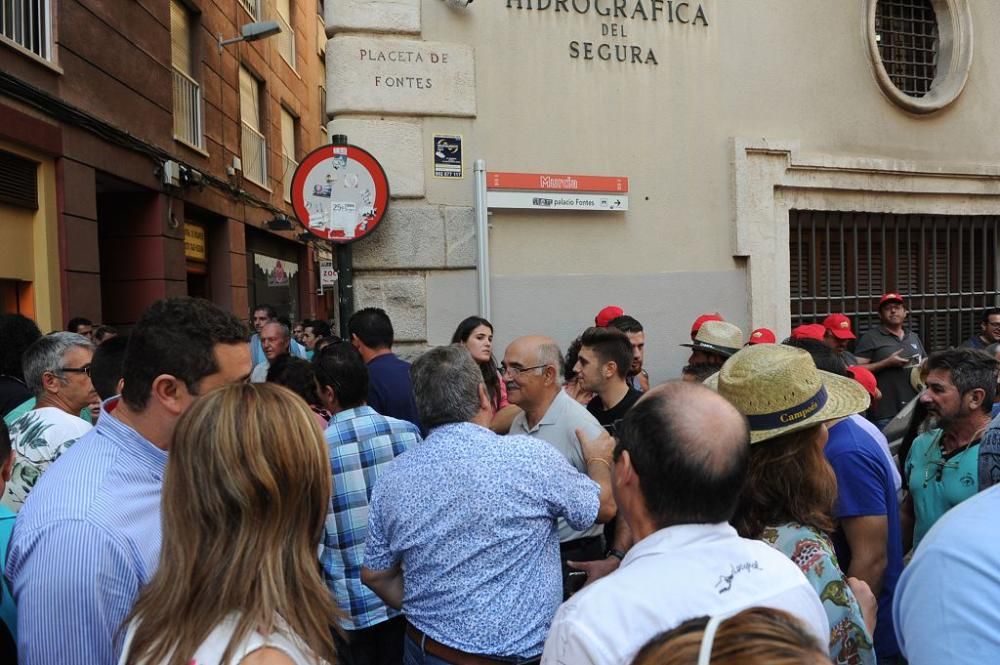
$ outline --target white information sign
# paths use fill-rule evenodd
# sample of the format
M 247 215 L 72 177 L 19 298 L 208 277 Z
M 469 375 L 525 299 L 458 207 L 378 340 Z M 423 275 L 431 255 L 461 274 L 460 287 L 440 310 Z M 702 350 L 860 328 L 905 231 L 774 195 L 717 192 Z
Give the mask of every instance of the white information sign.
M 320 283 L 320 287 L 328 287 L 335 286 L 338 277 L 332 261 L 331 262 L 324 261 L 319 263 Z
M 558 210 L 627 211 L 629 202 L 627 194 L 603 194 L 545 191 L 520 192 L 516 191 L 487 191 L 487 207 L 492 208 Z

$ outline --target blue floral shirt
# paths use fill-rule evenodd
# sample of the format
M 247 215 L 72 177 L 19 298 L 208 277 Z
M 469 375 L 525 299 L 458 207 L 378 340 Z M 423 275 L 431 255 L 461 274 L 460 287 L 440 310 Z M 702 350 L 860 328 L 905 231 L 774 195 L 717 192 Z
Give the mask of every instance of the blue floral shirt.
M 456 423 L 435 428 L 420 446 L 401 455 L 382 475 L 372 495 L 365 566 L 373 570 L 386 570 L 402 565 L 404 580 L 403 610 L 409 622 L 433 639 L 464 652 L 496 656 L 534 657 L 540 655 L 548 628 L 563 596 L 556 519 L 563 516 L 574 529 L 581 530 L 595 523 L 599 507 L 599 485 L 577 470 L 547 442 L 527 436 L 501 436 L 471 423 Z

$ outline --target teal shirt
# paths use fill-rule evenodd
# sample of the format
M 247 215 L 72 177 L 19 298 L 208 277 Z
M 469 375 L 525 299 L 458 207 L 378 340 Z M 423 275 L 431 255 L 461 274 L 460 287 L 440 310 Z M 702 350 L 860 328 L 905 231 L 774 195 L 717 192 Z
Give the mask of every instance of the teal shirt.
M 12 636 L 16 641 L 17 635 L 17 612 L 13 597 L 5 579 L 0 576 L 0 620 L 6 624 Z M 0 506 L 0 570 L 5 570 L 8 546 L 16 518 L 16 514 L 5 506 Z
M 34 409 L 36 405 L 36 398 L 32 397 L 11 410 L 4 418 L 5 424 L 9 427 L 23 414 Z M 84 408 L 79 415 L 82 419 L 88 423 L 93 424 L 91 413 L 89 408 Z
M 842 664 L 875 665 L 876 661 L 872 637 L 867 631 L 859 603 L 847 583 L 838 563 L 832 543 L 827 535 L 813 528 L 795 523 L 789 523 L 764 530 L 761 539 L 790 558 L 801 570 L 820 598 L 827 615 L 830 628 L 829 653 L 833 663 Z
M 915 548 L 938 519 L 955 506 L 978 493 L 979 487 L 978 470 L 979 442 L 944 459 L 939 445 L 942 429 L 934 429 L 915 438 L 907 457 L 905 468 L 907 486 L 912 498 L 915 516 L 914 535 Z

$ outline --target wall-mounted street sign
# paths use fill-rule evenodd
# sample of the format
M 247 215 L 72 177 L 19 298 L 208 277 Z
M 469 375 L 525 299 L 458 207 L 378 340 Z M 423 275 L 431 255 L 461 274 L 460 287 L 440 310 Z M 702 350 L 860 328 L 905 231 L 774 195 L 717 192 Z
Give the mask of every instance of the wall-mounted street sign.
M 620 177 L 489 172 L 486 177 L 487 189 L 487 206 L 491 208 L 562 210 L 628 211 L 628 177 Z
M 462 139 L 461 135 L 434 135 L 434 177 L 443 178 L 463 178 Z
M 293 209 L 299 220 L 308 231 L 321 238 L 340 244 L 350 243 L 371 233 L 383 218 L 389 203 L 389 185 L 384 169 L 370 153 L 355 145 L 325 145 L 312 151 L 303 159 L 294 174 L 291 187 Z
M 321 287 L 331 287 L 336 285 L 338 277 L 332 261 L 321 261 L 319 264 L 319 281 Z

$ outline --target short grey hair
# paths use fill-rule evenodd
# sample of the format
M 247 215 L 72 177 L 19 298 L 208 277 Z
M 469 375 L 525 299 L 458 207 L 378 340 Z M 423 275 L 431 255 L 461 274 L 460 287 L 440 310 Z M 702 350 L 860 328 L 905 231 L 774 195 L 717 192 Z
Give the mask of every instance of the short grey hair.
M 261 332 L 263 332 L 264 327 L 269 326 L 278 326 L 282 335 L 284 339 L 289 339 L 291 335 L 289 328 L 279 321 L 273 319 L 270 320 L 261 327 Z
M 553 365 L 556 372 L 556 379 L 561 382 L 563 378 L 563 369 L 565 361 L 558 345 L 554 343 L 544 343 L 539 345 L 537 364 Z
M 480 408 L 479 386 L 483 385 L 483 375 L 478 365 L 463 345 L 450 345 L 433 348 L 422 355 L 413 363 L 410 373 L 417 409 L 423 426 L 427 429 L 446 424 L 468 422 L 477 414 Z
M 85 337 L 76 333 L 66 332 L 56 332 L 40 338 L 26 349 L 22 357 L 22 362 L 25 384 L 37 398 L 44 394 L 43 377 L 46 372 L 51 372 L 64 379 L 62 370 L 65 353 L 76 346 L 93 351 L 95 347 L 93 343 Z

